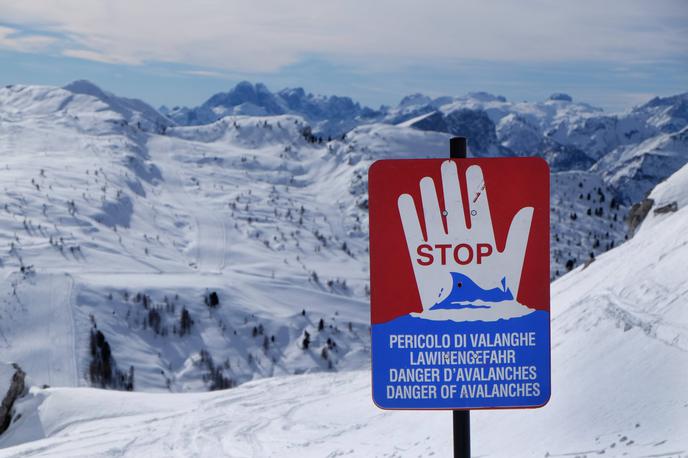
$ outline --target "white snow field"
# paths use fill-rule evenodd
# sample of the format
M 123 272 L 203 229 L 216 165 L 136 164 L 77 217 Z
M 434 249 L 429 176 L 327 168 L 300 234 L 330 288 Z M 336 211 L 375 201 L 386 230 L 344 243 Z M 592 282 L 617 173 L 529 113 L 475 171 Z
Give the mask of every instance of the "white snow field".
M 446 157 L 450 134 L 381 123 L 358 125 L 342 139 L 321 142 L 309 136 L 307 123 L 299 115 L 231 116 L 200 126 L 178 126 L 141 101 L 113 96 L 82 80 L 63 88 L 11 85 L 0 90 L 0 361 L 16 362 L 26 371 L 31 393 L 17 402 L 11 428 L 0 437 L 0 456 L 447 456 L 450 452 L 451 415 L 446 412 L 383 412 L 373 406 L 370 394 L 367 169 L 378 158 Z M 688 272 L 688 168 L 683 168 L 652 191 L 653 207 L 634 237 L 624 244 L 626 203 L 615 201 L 613 188 L 595 170 L 570 170 L 552 174 L 552 279 L 552 285 L 553 398 L 542 410 L 473 412 L 473 448 L 475 456 L 688 456 Z M 541 118 L 564 123 L 588 110 L 557 100 L 545 103 Z M 96 359 L 106 349 L 111 354 L 112 378 L 102 379 Z M 664 145 L 679 157 L 682 136 Z M 496 117 L 499 100 L 482 107 Z M 653 211 L 677 201 L 677 211 Z M 0 395 L 4 394 L 8 370 L 3 370 Z M 90 388 L 132 389 L 134 393 Z
M 350 133 L 350 140 L 325 143 L 308 141 L 305 122 L 297 116 L 227 117 L 205 126 L 176 127 L 142 102 L 115 97 L 82 80 L 62 88 L 35 86 L 0 87 L 0 188 L 0 276 L 0 359 L 20 363 L 35 385 L 125 387 L 121 376 L 132 374 L 134 391 L 203 391 L 236 385 L 256 378 L 313 371 L 333 371 L 366 368 L 369 364 L 367 197 L 366 167 L 377 157 L 445 156 L 450 135 L 387 125 L 364 126 Z M 112 356 L 114 380 L 94 379 L 94 333 L 101 332 Z M 219 304 L 208 306 L 209 294 L 216 293 Z M 182 313 L 188 313 L 189 329 L 182 329 Z
M 544 408 L 532 410 L 476 411 L 472 412 L 472 443 L 474 456 L 516 457 L 577 456 L 687 457 L 688 453 L 688 315 L 688 277 L 684 268 L 688 250 L 688 207 L 681 207 L 677 212 L 651 216 L 652 230 L 640 230 L 630 241 L 598 257 L 589 267 L 576 269 L 552 284 L 553 396 Z M 448 456 L 451 452 L 451 415 L 447 412 L 382 411 L 373 406 L 370 393 L 370 375 L 367 370 L 292 376 L 282 376 L 246 383 L 234 389 L 210 393 L 166 394 L 117 392 L 84 388 L 37 388 L 17 403 L 16 412 L 20 417 L 0 440 L 0 457 L 67 456 L 79 457 L 142 456 L 282 456 Z M 688 199 L 688 166 L 657 187 L 653 194 L 676 197 L 684 204 Z
M 134 368 L 134 390 L 195 391 L 212 387 L 221 376 L 231 386 L 258 377 L 309 371 L 368 367 L 368 300 L 367 167 L 377 158 L 446 157 L 449 134 L 384 124 L 361 125 L 348 133 L 345 140 L 311 143 L 302 135 L 307 126 L 299 116 L 227 117 L 207 125 L 175 127 L 143 103 L 110 95 L 82 80 L 66 87 L 16 86 L 0 88 L 0 152 L 4 167 L 0 167 L 0 246 L 4 247 L 0 262 L 4 282 L 0 283 L 0 358 L 22 364 L 36 385 L 90 386 L 90 334 L 97 328 L 105 335 L 118 371 L 125 373 Z M 567 264 L 578 265 L 623 239 L 625 206 L 608 211 L 612 193 L 598 177 L 587 172 L 573 171 L 553 175 L 552 278 L 565 274 Z M 186 309 L 194 324 L 184 336 L 179 335 L 181 310 Z M 218 293 L 220 305 L 211 310 L 203 300 L 211 292 Z M 310 351 L 301 351 L 305 331 L 313 337 Z M 602 215 L 585 212 L 599 207 L 606 209 Z M 325 332 L 315 332 L 322 318 Z

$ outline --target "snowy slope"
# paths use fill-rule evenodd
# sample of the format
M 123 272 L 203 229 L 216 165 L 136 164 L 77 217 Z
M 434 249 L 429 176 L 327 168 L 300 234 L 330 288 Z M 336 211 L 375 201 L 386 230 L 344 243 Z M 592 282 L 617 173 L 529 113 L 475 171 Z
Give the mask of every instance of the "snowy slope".
M 80 94 L 93 96 L 107 105 L 109 109 L 119 114 L 130 124 L 135 125 L 140 129 L 148 130 L 159 132 L 173 124 L 166 118 L 154 109 L 141 100 L 121 97 L 115 95 L 104 91 L 92 83 L 86 80 L 77 80 L 63 87 L 64 89 L 74 94 Z
M 647 196 L 654 201 L 653 208 L 649 213 L 638 230 L 644 232 L 651 232 L 655 226 L 672 217 L 675 212 L 688 206 L 688 195 L 685 191 L 688 187 L 688 167 L 684 166 L 665 181 L 656 186 Z M 665 212 L 661 211 L 662 208 L 670 210 Z
M 644 104 L 635 107 L 625 112 L 616 114 L 601 114 L 597 116 L 563 117 L 549 129 L 547 135 L 564 144 L 574 145 L 587 152 L 593 157 L 597 159 L 617 148 L 640 143 L 661 133 L 672 133 L 680 131 L 688 124 L 688 92 L 674 96 L 661 98 L 657 97 Z
M 104 386 L 123 388 L 116 378 L 134 372 L 134 390 L 195 391 L 242 383 L 253 378 L 318 370 L 343 370 L 368 366 L 367 243 L 366 168 L 376 157 L 407 157 L 421 150 L 432 156 L 445 156 L 449 136 L 381 124 L 352 133 L 347 141 L 314 144 L 303 118 L 288 115 L 268 117 L 228 117 L 204 126 L 156 128 L 157 116 L 150 110 L 80 82 L 77 93 L 57 88 L 16 86 L 3 89 L 0 151 L 6 161 L 0 173 L 4 191 L 0 219 L 1 268 L 4 281 L 0 286 L 0 333 L 3 358 L 21 363 L 39 386 L 103 385 L 92 376 L 92 335 L 100 331 L 112 355 L 113 379 Z M 183 309 L 193 322 L 190 332 L 181 333 Z M 219 298 L 219 306 L 211 309 L 205 301 L 213 291 Z M 306 332 L 311 336 L 309 349 L 303 349 Z
M 627 229 L 624 219 L 629 209 L 616 197 L 616 193 L 596 174 L 583 171 L 568 171 L 551 174 L 551 206 L 550 221 L 551 235 L 550 266 L 552 279 L 556 279 L 576 266 L 587 263 L 604 252 L 622 243 L 626 239 Z
M 450 134 L 381 123 L 358 126 L 341 139 L 320 143 L 304 119 L 293 115 L 263 116 L 229 116 L 209 124 L 194 126 L 163 125 L 157 112 L 142 102 L 116 97 L 82 80 L 62 88 L 17 86 L 0 89 L 0 153 L 6 162 L 0 172 L 3 194 L 0 204 L 0 271 L 5 280 L 0 286 L 0 345 L 5 359 L 20 362 L 39 386 L 103 385 L 93 379 L 91 337 L 100 330 L 111 351 L 115 375 L 134 374 L 133 390 L 198 391 L 268 376 L 298 372 L 360 368 L 368 365 L 367 168 L 379 158 L 446 157 Z M 624 238 L 622 205 L 616 222 L 608 209 L 613 193 L 592 173 L 563 171 L 552 176 L 552 278 L 583 262 Z M 183 309 L 194 325 L 180 336 Z M 220 306 L 212 309 L 205 302 L 211 292 L 218 294 Z M 312 342 L 308 352 L 301 348 L 307 331 Z M 126 383 L 109 382 L 104 385 L 121 389 Z M 603 216 L 586 212 L 604 206 Z M 326 330 L 317 332 L 321 319 Z
M 19 405 L 22 415 L 0 442 L 0 447 L 43 438 L 38 442 L 0 451 L 0 455 L 89 456 L 106 453 L 192 456 L 221 445 L 231 455 L 417 455 L 448 454 L 449 415 L 442 413 L 382 413 L 371 406 L 369 390 L 367 167 L 378 158 L 445 157 L 450 134 L 385 123 L 359 125 L 342 139 L 320 142 L 301 115 L 229 116 L 202 126 L 174 126 L 143 102 L 117 97 L 82 81 L 65 87 L 13 86 L 0 89 L 0 187 L 0 359 L 20 362 L 35 386 L 105 386 L 153 393 L 117 393 L 81 388 L 37 389 Z M 633 239 L 622 245 L 626 206 L 615 198 L 615 191 L 596 171 L 563 171 L 552 175 L 552 278 L 576 269 L 553 283 L 553 399 L 545 410 L 474 413 L 475 452 L 491 456 L 512 456 L 515 443 L 522 456 L 607 454 L 632 456 L 686 454 L 685 391 L 678 381 L 686 379 L 686 254 L 688 173 L 685 167 L 653 190 L 654 209 L 677 201 L 677 211 L 649 215 Z M 651 118 L 667 139 L 683 118 L 660 103 Z M 105 341 L 111 354 L 112 380 L 98 380 L 94 354 L 102 355 Z M 490 118 L 505 101 L 478 93 Z M 429 101 L 418 95 L 406 101 L 406 108 Z M 560 96 L 545 104 L 569 106 L 572 102 Z M 217 393 L 184 393 L 228 387 L 234 389 Z M 532 431 L 547 431 L 547 437 L 534 441 Z M 210 293 L 216 293 L 220 304 L 209 306 Z M 437 101 L 440 107 L 453 102 L 447 98 Z
M 450 416 L 445 413 L 381 412 L 372 405 L 369 394 L 369 373 L 355 371 L 347 373 L 282 377 L 247 384 L 237 389 L 211 393 L 174 395 L 107 392 L 90 389 L 67 389 L 33 390 L 30 398 L 24 400 L 19 407 L 24 412 L 17 426 L 0 439 L 0 457 L 37 456 L 103 457 L 108 456 L 166 456 L 189 457 L 224 456 L 247 457 L 291 456 L 308 457 L 337 456 L 430 456 L 434 453 L 447 454 L 449 450 Z M 397 434 L 415 424 L 412 434 Z M 35 441 L 11 447 L 29 440 Z
M 111 349 L 115 367 L 123 373 L 136 369 L 135 389 L 192 390 L 212 388 L 217 373 L 231 385 L 259 376 L 367 365 L 366 238 L 349 232 L 362 225 L 353 203 L 332 196 L 347 196 L 348 174 L 344 173 L 339 186 L 318 179 L 323 170 L 336 172 L 341 164 L 330 158 L 325 147 L 309 144 L 301 133 L 303 122 L 294 117 L 229 119 L 220 128 L 224 131 L 210 141 L 215 126 L 147 131 L 156 121 L 147 108 L 137 111 L 119 109 L 137 107 L 107 95 L 107 103 L 97 96 L 48 87 L 12 87 L 3 89 L 2 154 L 6 161 L 1 173 L 4 193 L 0 240 L 5 249 L 0 266 L 7 281 L 0 285 L 2 357 L 23 363 L 38 384 L 74 385 L 91 383 L 89 346 L 91 332 L 102 331 Z M 190 333 L 180 336 L 181 312 L 186 308 L 193 322 Z M 211 311 L 204 300 L 212 290 L 219 296 L 220 305 Z M 312 348 L 306 352 L 301 348 L 305 330 L 311 333 Z M 315 330 L 322 318 L 326 330 Z
M 688 92 L 669 97 L 655 98 L 624 113 L 563 119 L 551 127 L 547 135 L 562 144 L 579 148 L 598 160 L 592 170 L 602 175 L 607 183 L 615 188 L 630 202 L 637 202 L 658 183 L 682 167 L 688 160 L 686 141 L 686 127 L 688 123 Z
M 617 148 L 605 156 L 595 164 L 592 170 L 602 175 L 606 182 L 618 189 L 633 202 L 640 201 L 652 188 L 688 162 L 688 126 L 676 132 L 657 134 L 640 143 Z
M 688 208 L 683 206 L 676 212 L 660 216 L 626 243 L 602 255 L 586 268 L 580 267 L 552 284 L 552 329 L 553 397 L 543 409 L 529 410 L 472 412 L 472 452 L 477 456 L 513 457 L 558 456 L 684 456 L 688 451 L 688 395 L 684 382 L 688 376 L 688 279 L 684 270 L 688 244 Z M 232 390 L 201 394 L 163 394 L 111 392 L 81 388 L 34 389 L 16 408 L 22 415 L 0 441 L 0 456 L 205 456 L 209 453 L 236 456 L 444 456 L 450 453 L 451 417 L 447 412 L 383 412 L 373 406 L 370 396 L 370 379 L 367 370 L 341 373 L 280 377 L 248 383 Z M 655 195 L 686 200 L 686 167 L 657 188 Z

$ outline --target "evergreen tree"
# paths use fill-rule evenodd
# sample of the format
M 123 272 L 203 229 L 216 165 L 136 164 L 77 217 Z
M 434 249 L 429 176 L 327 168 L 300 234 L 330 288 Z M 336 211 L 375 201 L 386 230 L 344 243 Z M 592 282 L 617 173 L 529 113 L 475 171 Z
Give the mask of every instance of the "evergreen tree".
M 310 334 L 306 331 L 304 331 L 304 337 L 302 341 L 302 346 L 304 350 L 307 350 L 309 348 L 310 344 Z
M 183 307 L 180 317 L 180 321 L 179 332 L 180 336 L 184 336 L 186 334 L 190 333 L 191 327 L 194 323 L 186 307 Z

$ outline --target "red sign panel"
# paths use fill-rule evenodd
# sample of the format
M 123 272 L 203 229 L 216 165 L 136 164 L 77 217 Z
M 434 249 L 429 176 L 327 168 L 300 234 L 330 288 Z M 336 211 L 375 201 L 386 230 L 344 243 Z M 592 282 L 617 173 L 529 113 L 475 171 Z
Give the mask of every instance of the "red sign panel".
M 549 168 L 540 158 L 491 158 L 487 159 L 461 159 L 385 160 L 374 163 L 369 170 L 369 197 L 373 374 L 373 394 L 375 402 L 382 408 L 475 408 L 532 407 L 545 404 L 550 394 L 549 275 Z

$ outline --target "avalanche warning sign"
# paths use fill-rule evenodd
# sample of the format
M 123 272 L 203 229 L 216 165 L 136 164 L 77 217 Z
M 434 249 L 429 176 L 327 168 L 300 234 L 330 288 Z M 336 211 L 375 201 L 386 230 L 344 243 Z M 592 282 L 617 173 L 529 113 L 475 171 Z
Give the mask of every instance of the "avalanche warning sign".
M 549 233 L 549 169 L 543 160 L 536 158 L 379 160 L 371 166 L 369 174 L 369 193 L 373 400 L 379 407 L 390 409 L 463 409 L 536 407 L 544 405 L 550 397 Z

